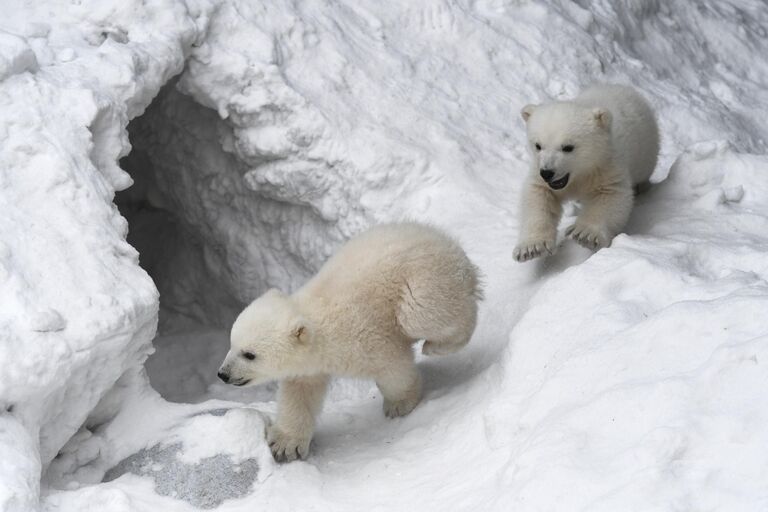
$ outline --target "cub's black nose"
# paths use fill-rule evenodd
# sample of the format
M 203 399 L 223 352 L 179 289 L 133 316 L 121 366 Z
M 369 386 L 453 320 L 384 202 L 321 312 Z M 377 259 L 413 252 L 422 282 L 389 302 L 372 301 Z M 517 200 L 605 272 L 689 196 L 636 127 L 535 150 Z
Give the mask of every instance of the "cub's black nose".
M 217 374 L 217 375 L 223 382 L 228 383 L 230 379 L 230 378 L 229 374 L 219 371 Z
M 540 176 L 547 182 L 548 182 L 554 177 L 555 173 L 553 170 L 547 169 L 541 169 L 540 172 Z

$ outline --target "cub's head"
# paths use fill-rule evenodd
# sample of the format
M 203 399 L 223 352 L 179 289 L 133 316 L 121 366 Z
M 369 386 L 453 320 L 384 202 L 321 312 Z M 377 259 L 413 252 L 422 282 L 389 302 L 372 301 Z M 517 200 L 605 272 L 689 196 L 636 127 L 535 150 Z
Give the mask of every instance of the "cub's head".
M 586 107 L 569 102 L 557 102 L 541 105 L 526 105 L 520 113 L 526 123 L 529 147 L 533 160 L 533 169 L 552 190 L 561 190 L 580 176 L 588 174 L 607 162 L 611 156 L 611 114 L 607 109 Z
M 231 344 L 230 349 L 218 372 L 219 378 L 225 382 L 237 386 L 252 385 L 292 376 L 301 371 L 307 350 L 311 342 L 311 334 L 309 325 L 290 298 L 281 292 L 273 289 L 269 291 L 246 307 L 237 318 L 231 330 Z

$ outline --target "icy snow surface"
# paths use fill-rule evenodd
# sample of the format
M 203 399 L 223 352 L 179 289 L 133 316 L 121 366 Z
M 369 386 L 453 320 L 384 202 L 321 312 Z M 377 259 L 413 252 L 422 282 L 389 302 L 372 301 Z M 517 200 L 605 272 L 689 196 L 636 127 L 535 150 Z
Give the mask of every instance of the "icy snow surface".
M 85 0 L 71 3 L 7 0 L 0 26 L 0 423 L 0 511 L 193 511 L 195 504 L 225 510 L 768 510 L 768 322 L 768 124 L 768 7 L 762 0 L 681 2 L 641 1 L 305 1 Z M 215 369 L 227 348 L 227 326 L 243 304 L 272 285 L 291 290 L 312 274 L 339 243 L 375 222 L 405 217 L 431 221 L 453 232 L 485 274 L 487 291 L 477 332 L 468 348 L 451 357 L 423 359 L 426 399 L 409 417 L 386 421 L 372 383 L 343 381 L 334 385 L 318 426 L 309 461 L 274 465 L 262 438 L 266 418 L 274 414 L 274 386 L 234 390 L 215 382 Z M 570 96 L 595 80 L 635 84 L 658 110 L 663 142 L 654 187 L 640 198 L 626 233 L 594 256 L 566 241 L 552 259 L 514 264 L 519 189 L 527 168 L 521 105 Z

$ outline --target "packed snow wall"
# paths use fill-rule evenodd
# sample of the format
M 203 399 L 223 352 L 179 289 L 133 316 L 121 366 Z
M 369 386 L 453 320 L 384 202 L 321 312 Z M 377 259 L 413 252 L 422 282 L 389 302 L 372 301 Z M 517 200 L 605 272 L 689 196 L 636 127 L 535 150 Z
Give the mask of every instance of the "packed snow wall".
M 0 509 L 29 511 L 37 506 L 41 472 L 82 425 L 105 420 L 90 414 L 122 375 L 138 371 L 150 350 L 157 320 L 158 296 L 153 282 L 137 264 L 137 252 L 125 240 L 127 225 L 112 202 L 114 191 L 128 187 L 132 181 L 116 162 L 130 150 L 125 129 L 129 119 L 140 114 L 164 83 L 182 70 L 186 55 L 206 25 L 205 9 L 168 1 L 141 8 L 138 2 L 47 4 L 10 1 L 3 4 L 4 17 L 0 25 L 0 135 L 0 310 Z
M 760 26 L 746 24 L 744 41 L 731 39 L 732 49 L 711 34 L 673 34 L 682 14 L 660 3 L 578 5 L 565 2 L 552 4 L 549 12 L 534 6 L 520 9 L 521 20 L 494 18 L 495 4 L 481 2 L 473 7 L 498 34 L 480 35 L 466 43 L 472 51 L 429 39 L 429 34 L 447 26 L 473 34 L 479 27 L 456 21 L 463 6 L 431 1 L 416 9 L 426 31 L 415 34 L 397 20 L 410 18 L 408 12 L 375 13 L 349 5 L 321 8 L 311 3 L 298 7 L 227 2 L 217 10 L 205 40 L 193 50 L 184 73 L 166 87 L 146 113 L 130 125 L 133 151 L 122 164 L 139 184 L 124 192 L 125 201 L 143 202 L 153 211 L 172 212 L 182 239 L 169 240 L 143 210 L 133 230 L 147 265 L 152 267 L 166 307 L 208 323 L 226 326 L 240 307 L 270 287 L 295 288 L 313 272 L 338 243 L 376 221 L 427 209 L 407 199 L 425 186 L 449 179 L 460 184 L 499 176 L 495 168 L 509 167 L 507 188 L 516 187 L 514 168 L 524 168 L 524 155 L 507 153 L 520 134 L 508 134 L 517 124 L 520 101 L 572 94 L 588 78 L 637 73 L 638 87 L 657 93 L 650 98 L 663 111 L 664 131 L 682 135 L 692 142 L 738 132 L 753 136 L 732 138 L 737 149 L 756 150 L 764 148 L 764 132 L 734 99 L 744 94 L 765 94 L 742 84 L 723 83 L 730 73 L 722 55 L 736 56 L 733 68 L 748 68 L 740 56 L 760 37 Z M 526 27 L 532 41 L 545 37 L 535 20 L 550 15 L 561 38 L 580 42 L 568 51 L 574 61 L 552 55 L 560 50 L 512 35 Z M 702 76 L 688 73 L 666 80 L 681 62 L 717 63 L 702 92 Z M 735 13 L 723 6 L 702 8 L 694 20 L 704 26 Z M 456 78 L 460 74 L 496 77 L 485 84 Z M 400 51 L 383 35 L 384 27 L 397 32 Z M 161 250 L 152 240 L 187 247 Z M 687 97 L 694 96 L 702 105 L 691 112 Z M 723 102 L 734 107 L 727 119 L 721 116 Z M 496 46 L 503 38 L 512 48 L 502 52 Z M 671 153 L 670 140 L 665 137 L 665 153 Z M 480 163 L 489 159 L 492 169 L 483 169 Z M 482 119 L 499 125 L 484 126 L 476 121 Z M 476 187 L 467 186 L 467 194 L 478 194 Z M 144 226 L 156 233 L 141 236 Z M 408 88 L 397 85 L 412 77 Z M 497 88 L 509 88 L 500 96 Z
M 543 352 L 520 342 L 535 336 L 556 340 L 559 332 L 515 331 L 515 350 L 506 350 L 513 324 L 527 311 L 538 273 L 508 264 L 517 225 L 517 196 L 526 158 L 518 110 L 523 103 L 568 97 L 593 80 L 636 84 L 658 110 L 664 138 L 662 160 L 654 180 L 662 180 L 676 157 L 691 143 L 716 137 L 743 151 L 765 152 L 768 130 L 761 121 L 768 102 L 763 54 L 767 16 L 761 3 L 701 2 L 695 6 L 662 2 L 451 2 L 430 0 L 422 2 L 170 2 L 87 2 L 65 6 L 12 3 L 1 23 L 0 100 L 3 104 L 0 188 L 0 239 L 1 368 L 0 391 L 0 507 L 28 511 L 37 501 L 40 473 L 65 446 L 72 468 L 93 468 L 93 480 L 71 478 L 70 485 L 100 482 L 105 462 L 126 444 L 141 446 L 141 437 L 102 437 L 101 452 L 80 439 L 98 432 L 133 397 L 133 408 L 150 393 L 141 370 L 157 322 L 158 290 L 138 265 L 137 247 L 160 292 L 163 306 L 206 323 L 226 326 L 239 307 L 270 285 L 291 289 L 312 273 L 338 243 L 373 222 L 407 216 L 433 221 L 474 242 L 467 248 L 493 280 L 486 309 L 494 320 L 480 326 L 479 337 L 447 372 L 436 363 L 426 368 L 433 389 L 445 385 L 443 402 L 422 407 L 456 421 L 434 423 L 455 448 L 488 437 L 493 452 L 535 475 L 548 454 L 527 452 L 498 433 L 518 430 L 510 418 L 521 411 L 497 407 L 492 415 L 466 408 L 488 394 L 527 389 L 514 375 L 525 375 Z M 345 453 L 348 475 L 323 466 L 332 497 L 369 462 L 381 478 L 391 473 L 370 460 L 392 461 L 379 438 L 366 458 L 355 447 Z M 436 460 L 442 446 L 430 445 L 418 431 L 385 430 L 376 418 L 370 425 L 400 440 L 422 461 Z M 691 158 L 713 163 L 752 169 L 722 146 L 693 150 Z M 563 276 L 535 307 L 543 315 L 562 293 L 588 293 Z M 622 251 L 599 255 L 586 270 L 600 277 Z M 126 190 L 119 200 L 130 223 L 134 248 L 124 242 L 128 226 L 112 204 L 115 190 Z M 530 487 L 507 485 L 532 501 L 547 502 L 533 478 Z M 457 450 L 449 468 L 477 469 Z M 85 490 L 67 495 L 78 511 L 91 495 Z M 430 475 L 418 461 L 408 458 L 408 474 Z M 549 400 L 532 401 L 546 416 L 557 395 L 553 390 Z M 496 489 L 487 486 L 481 499 L 493 508 Z M 492 455 L 482 441 L 465 452 Z M 479 376 L 468 397 L 458 385 Z M 119 168 L 115 162 L 128 153 L 128 130 L 135 148 Z M 479 413 L 486 434 L 477 434 L 472 418 Z M 659 216 L 657 238 L 672 231 Z M 553 386 L 579 390 L 567 378 Z M 588 335 L 575 352 L 597 343 Z M 757 275 L 748 261 L 738 272 Z M 628 261 L 649 248 L 631 248 Z M 549 345 L 555 363 L 562 347 Z M 405 487 L 398 498 L 415 503 Z M 301 468 L 290 470 L 315 483 Z M 289 510 L 291 495 L 278 502 Z
M 321 133 L 282 124 L 272 113 L 290 109 L 280 104 L 257 105 L 249 115 L 255 119 L 266 116 L 270 119 L 262 123 L 251 120 L 246 133 L 179 90 L 175 80 L 163 89 L 146 113 L 128 125 L 133 151 L 121 163 L 135 180 L 135 185 L 118 195 L 116 202 L 124 211 L 132 228 L 128 239 L 140 251 L 142 264 L 150 272 L 161 293 L 164 308 L 211 325 L 228 326 L 242 307 L 272 286 L 291 291 L 315 272 L 337 244 L 389 212 L 380 213 L 364 205 L 361 197 L 392 196 L 392 181 L 400 185 L 404 180 L 403 169 L 393 165 L 374 180 L 344 159 L 344 155 L 331 155 L 311 146 Z M 283 145 L 281 150 L 250 146 L 237 137 L 252 137 L 261 144 Z M 282 134 L 254 135 L 255 130 L 290 133 L 288 140 L 281 140 Z M 291 114 L 300 119 L 305 115 L 301 111 Z
M 227 325 L 241 306 L 271 285 L 291 290 L 315 270 L 339 242 L 378 219 L 398 216 L 400 206 L 394 202 L 423 177 L 424 154 L 347 124 L 344 131 L 332 125 L 281 75 L 278 46 L 267 28 L 258 26 L 266 6 L 217 7 L 214 2 L 166 2 L 143 8 L 136 3 L 83 3 L 74 8 L 22 5 L 12 5 L 2 27 L 3 152 L 2 201 L 7 215 L 2 218 L 4 335 L 0 356 L 6 370 L 1 381 L 3 461 L 0 503 L 4 508 L 26 510 L 37 501 L 40 475 L 76 431 L 89 436 L 119 411 L 122 396 L 141 393 L 147 382 L 141 370 L 158 322 L 158 289 L 138 264 L 139 258 L 157 279 L 164 307 L 207 324 Z M 116 197 L 131 223 L 131 247 L 125 239 L 130 227 L 111 201 Z M 209 63 L 205 54 L 220 45 L 216 58 L 230 61 Z M 118 160 L 129 154 L 128 131 L 137 149 L 118 167 Z M 209 16 L 218 9 L 220 26 L 209 26 Z M 171 82 L 187 62 L 191 71 Z M 202 43 L 209 34 L 215 34 L 213 46 Z

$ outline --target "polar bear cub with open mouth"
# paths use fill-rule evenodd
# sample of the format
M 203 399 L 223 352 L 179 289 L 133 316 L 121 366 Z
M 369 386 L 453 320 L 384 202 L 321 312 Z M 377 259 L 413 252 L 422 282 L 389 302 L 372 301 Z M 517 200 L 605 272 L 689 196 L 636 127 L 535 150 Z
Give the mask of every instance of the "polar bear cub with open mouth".
M 562 202 L 574 199 L 581 201 L 581 211 L 575 223 L 566 230 L 565 234 L 587 248 L 595 250 L 610 245 L 612 238 L 624 228 L 632 210 L 634 191 L 646 185 L 656 165 L 659 148 L 659 133 L 654 113 L 648 103 L 631 87 L 616 85 L 597 85 L 585 90 L 573 100 L 526 106 L 520 112 L 526 123 L 531 162 L 531 170 L 523 189 L 520 238 L 512 256 L 519 262 L 554 253 L 558 225 L 562 212 Z
M 246 307 L 236 320 L 231 331 L 231 347 L 218 374 L 223 381 L 238 386 L 280 380 L 277 421 L 268 431 L 268 442 L 277 461 L 307 457 L 317 415 L 321 409 L 330 375 L 373 379 L 382 393 L 385 416 L 398 417 L 410 413 L 421 400 L 421 379 L 414 361 L 412 346 L 418 340 L 426 340 L 421 351 L 428 356 L 453 353 L 467 344 L 475 328 L 481 290 L 477 269 L 457 243 L 441 231 L 419 223 L 396 223 L 376 227 L 349 241 L 302 288 L 290 295 L 272 289 Z

